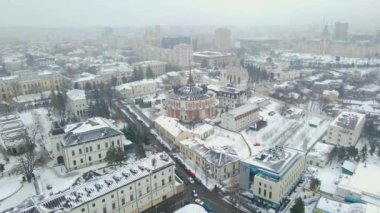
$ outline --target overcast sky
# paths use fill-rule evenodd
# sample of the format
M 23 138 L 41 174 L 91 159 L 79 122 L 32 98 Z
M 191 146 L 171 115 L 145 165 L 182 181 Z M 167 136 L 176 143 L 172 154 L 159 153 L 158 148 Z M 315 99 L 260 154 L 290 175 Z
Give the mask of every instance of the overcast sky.
M 375 30 L 380 28 L 380 0 L 0 0 L 0 26 L 38 26 L 57 27 L 61 26 L 70 27 L 93 26 L 132 26 L 155 25 L 222 25 L 251 26 L 298 26 L 327 23 L 331 24 L 336 21 L 349 22 L 351 28 L 362 28 Z

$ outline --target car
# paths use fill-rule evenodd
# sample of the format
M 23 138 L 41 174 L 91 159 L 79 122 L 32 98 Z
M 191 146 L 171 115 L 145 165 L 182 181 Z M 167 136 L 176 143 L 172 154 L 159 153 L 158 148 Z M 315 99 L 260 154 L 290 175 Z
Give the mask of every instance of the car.
M 192 196 L 195 198 L 199 197 L 198 196 L 198 195 L 194 189 L 192 192 Z
M 275 115 L 275 111 L 271 111 L 267 114 L 270 116 L 271 116 Z
M 257 142 L 253 145 L 256 146 L 260 146 L 260 143 L 257 143 Z
M 195 203 L 201 205 L 205 204 L 204 203 L 201 199 L 198 198 L 194 200 Z
M 188 179 L 189 183 L 194 184 L 194 181 L 192 177 L 188 177 Z

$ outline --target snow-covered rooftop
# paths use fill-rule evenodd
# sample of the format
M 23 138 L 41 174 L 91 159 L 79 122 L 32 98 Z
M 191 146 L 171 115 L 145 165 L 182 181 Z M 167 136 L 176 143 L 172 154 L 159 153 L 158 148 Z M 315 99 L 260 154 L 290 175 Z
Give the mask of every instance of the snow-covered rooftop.
M 174 213 L 207 213 L 207 211 L 201 206 L 197 204 L 191 204 L 193 203 L 189 204 L 175 211 Z
M 361 114 L 356 112 L 350 112 L 344 111 L 339 114 L 330 125 L 335 126 L 346 129 L 352 130 L 356 128 L 357 126 L 361 121 L 361 120 L 365 119 L 365 114 Z
M 79 123 L 70 125 L 67 126 L 65 130 L 65 135 L 60 143 L 64 146 L 68 146 L 88 142 L 105 138 L 111 137 L 122 134 L 118 128 L 112 124 L 110 120 L 100 117 L 93 117 L 84 122 Z
M 254 165 L 261 168 L 265 169 L 268 171 L 272 172 L 281 176 L 288 171 L 293 164 L 301 158 L 303 157 L 303 153 L 297 150 L 295 150 L 290 148 L 277 147 L 271 148 L 263 150 L 254 156 L 243 161 L 248 164 Z
M 108 193 L 116 190 L 135 181 L 148 176 L 153 173 L 175 164 L 165 152 L 161 152 L 140 160 L 129 165 L 120 168 L 116 171 L 110 173 L 91 180 L 82 184 L 74 186 L 63 192 L 52 195 L 30 204 L 29 206 L 25 206 L 21 205 L 7 212 L 18 213 L 23 213 L 30 212 L 29 209 L 35 209 L 37 210 L 32 212 L 42 212 L 41 209 L 48 210 L 49 212 L 62 211 L 68 211 L 77 207 L 85 203 L 93 200 Z
M 85 100 L 86 98 L 85 92 L 84 90 L 74 89 L 73 90 L 69 90 L 67 93 L 68 98 L 72 100 L 72 101 L 81 100 Z
M 330 153 L 334 146 L 333 145 L 320 142 L 317 142 L 314 146 L 309 152 L 307 155 L 308 157 L 312 157 L 326 161 L 328 160 L 329 153 Z
M 260 109 L 257 105 L 253 104 L 245 104 L 241 106 L 233 109 L 225 113 L 231 115 L 235 118 L 243 114 L 253 112 L 258 112 Z
M 125 83 L 115 87 L 115 89 L 119 91 L 121 90 L 128 89 L 132 89 L 132 87 L 137 86 L 142 86 L 150 84 L 155 84 L 156 81 L 153 79 L 143 79 L 143 80 L 131 82 L 129 83 Z

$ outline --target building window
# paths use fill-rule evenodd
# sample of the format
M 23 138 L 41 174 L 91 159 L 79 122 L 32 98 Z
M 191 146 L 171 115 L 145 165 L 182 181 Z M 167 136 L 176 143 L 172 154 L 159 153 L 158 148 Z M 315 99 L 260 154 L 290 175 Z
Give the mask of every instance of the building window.
M 130 195 L 130 199 L 132 202 L 134 198 L 133 195 L 134 194 Z
M 147 193 L 151 192 L 150 191 L 149 185 L 147 188 Z
M 73 164 L 75 167 L 76 163 L 76 160 L 73 160 Z
M 105 145 L 106 148 L 108 148 L 108 142 L 106 142 Z
M 102 158 L 101 154 L 98 154 L 100 160 L 101 157 Z
M 112 208 L 113 210 L 116 209 L 116 204 L 114 203 L 112 203 Z
M 169 184 L 172 180 L 172 177 L 170 175 L 169 178 Z
M 86 153 L 89 151 L 87 146 L 86 149 Z
M 139 191 L 139 197 L 143 196 L 142 195 L 142 191 L 140 189 Z
M 130 190 L 132 190 L 132 186 L 130 186 Z
M 107 208 L 105 207 L 103 207 L 103 213 L 107 213 Z
M 125 206 L 125 198 L 122 198 L 121 202 L 123 206 L 124 204 Z
M 83 163 L 83 159 L 81 157 L 80 162 Z
M 269 195 L 269 199 L 272 199 L 272 192 L 270 190 Z
M 117 140 L 117 144 L 119 145 L 120 144 L 120 140 Z
M 84 212 L 85 212 L 85 208 L 82 208 L 81 211 Z
M 72 156 L 75 156 L 75 151 L 73 149 L 72 154 Z
M 100 144 L 97 145 L 98 150 L 100 150 Z
M 79 154 L 82 154 L 82 149 L 79 149 Z
M 92 151 L 92 146 L 89 147 L 90 151 L 91 153 Z
M 154 175 L 154 179 L 156 179 L 156 175 Z
M 112 193 L 111 198 L 114 198 L 114 195 Z
M 153 184 L 155 185 L 155 191 L 157 188 L 157 183 Z
M 102 199 L 103 204 L 105 201 L 105 199 Z
M 121 194 L 125 193 L 123 192 L 125 191 L 121 190 Z
M 266 197 L 266 189 L 264 189 L 264 191 L 263 196 Z
M 89 157 L 89 161 L 93 160 L 92 159 L 90 155 Z
M 258 189 L 258 193 L 260 196 L 261 192 L 261 188 Z
M 166 185 L 165 184 L 165 180 L 163 178 L 162 180 L 162 186 Z
M 94 203 L 92 203 L 92 207 L 95 207 L 96 204 Z
M 114 141 L 111 142 L 112 146 L 114 146 Z

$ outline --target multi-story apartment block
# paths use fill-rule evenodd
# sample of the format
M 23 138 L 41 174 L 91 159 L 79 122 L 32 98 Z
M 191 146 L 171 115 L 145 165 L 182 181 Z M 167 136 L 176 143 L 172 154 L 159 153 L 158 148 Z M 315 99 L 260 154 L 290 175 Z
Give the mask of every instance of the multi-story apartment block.
M 217 49 L 220 50 L 225 50 L 231 48 L 231 32 L 229 29 L 225 28 L 219 28 L 215 30 L 214 42 Z
M 328 128 L 328 135 L 327 142 L 333 144 L 344 146 L 352 146 L 357 143 L 365 123 L 365 114 L 362 114 L 354 112 L 341 112 L 330 124 Z
M 190 62 L 191 63 L 193 51 L 192 46 L 188 44 L 178 44 L 173 47 L 174 54 L 175 60 L 175 64 L 182 66 L 189 66 Z
M 15 75 L 0 78 L 0 100 L 9 100 L 15 96 L 32 94 L 39 93 L 46 91 L 57 90 L 61 90 L 64 86 L 64 78 L 59 72 L 53 71 L 34 72 L 30 72 L 24 71 L 26 72 L 19 72 Z
M 217 96 L 216 96 L 219 102 L 218 106 L 228 111 L 229 109 L 233 109 L 242 105 L 246 103 L 247 100 L 246 91 L 241 89 L 236 88 L 232 86 L 226 86 L 228 87 L 223 87 L 219 89 L 221 90 L 216 91 Z
M 134 64 L 133 65 L 134 68 L 139 69 L 143 72 L 145 77 L 146 77 L 147 71 L 149 67 L 152 71 L 155 78 L 156 77 L 165 73 L 167 64 L 166 62 L 151 60 L 153 61 L 146 61 L 138 62 Z
M 87 181 L 81 184 L 73 186 L 63 191 L 46 197 L 37 201 L 31 198 L 27 205 L 24 203 L 5 212 L 11 213 L 23 213 L 34 212 L 38 213 L 47 212 L 57 212 L 88 213 L 112 213 L 116 212 L 131 213 L 136 213 L 141 212 L 162 202 L 173 196 L 179 192 L 175 186 L 183 184 L 175 182 L 175 164 L 166 153 L 158 153 L 131 164 L 121 167 L 110 173 L 102 175 L 92 180 Z
M 108 149 L 112 146 L 124 149 L 123 144 L 125 138 L 122 132 L 107 119 L 99 117 L 93 117 L 84 122 L 68 125 L 60 135 L 54 135 L 51 141 L 53 149 L 53 153 L 57 158 L 57 162 L 60 164 L 64 164 L 68 171 L 92 165 L 101 162 L 105 159 Z
M 190 160 L 204 171 L 212 178 L 221 181 L 234 177 L 239 176 L 239 158 L 236 156 L 227 154 L 224 150 L 220 150 L 213 147 L 208 147 L 206 142 L 201 139 L 197 138 L 191 138 L 180 142 L 180 151 L 186 158 Z
M 225 128 L 232 131 L 239 131 L 260 120 L 259 112 L 260 108 L 257 105 L 253 104 L 246 104 L 236 108 L 222 114 L 221 117 L 221 127 Z
M 74 89 L 73 90 L 69 90 L 66 94 L 67 94 L 67 101 L 68 109 L 71 114 L 73 114 L 78 117 L 86 116 L 87 114 L 88 107 L 88 103 L 86 99 L 85 91 L 84 90 Z
M 193 59 L 195 63 L 199 63 L 200 64 L 205 63 L 210 67 L 215 67 L 213 66 L 219 67 L 223 67 L 227 66 L 236 65 L 237 62 L 235 57 L 230 53 L 226 53 L 210 51 L 203 51 L 199 52 L 194 52 L 193 55 Z
M 88 89 L 92 89 L 93 85 L 97 85 L 101 83 L 101 82 L 105 83 L 103 79 L 102 79 L 100 75 L 96 75 L 91 73 L 83 72 L 77 78 L 69 79 L 70 83 L 71 81 L 71 86 L 76 89 L 86 89 L 86 85 L 89 85 L 91 88 Z
M 301 175 L 305 168 L 305 157 L 303 153 L 289 148 L 278 147 L 274 148 L 268 149 L 262 151 L 255 156 L 240 162 L 240 189 L 250 193 L 253 195 L 253 200 L 260 201 L 269 204 L 272 208 L 277 209 L 295 186 L 301 177 Z
M 137 98 L 148 95 L 152 95 L 156 93 L 156 84 L 155 80 L 149 79 L 146 79 L 138 81 L 123 84 L 116 87 L 115 86 L 115 90 L 119 93 L 122 98 L 127 99 Z

